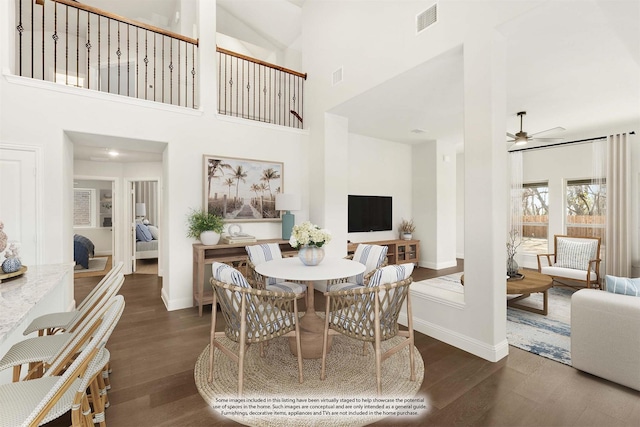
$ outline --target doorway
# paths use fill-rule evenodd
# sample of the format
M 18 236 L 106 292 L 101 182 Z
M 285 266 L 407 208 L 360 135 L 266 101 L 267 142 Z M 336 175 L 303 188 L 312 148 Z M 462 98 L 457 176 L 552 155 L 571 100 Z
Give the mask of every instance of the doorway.
M 73 221 L 74 243 L 74 260 L 76 264 L 74 271 L 74 277 L 80 277 L 103 274 L 107 272 L 118 258 L 116 251 L 115 238 L 117 230 L 114 215 L 117 209 L 116 184 L 116 178 L 75 176 L 73 183 Z M 83 266 L 81 260 L 82 254 L 76 253 L 75 236 L 80 236 L 92 245 L 92 251 L 88 256 L 88 264 Z
M 138 274 L 146 274 L 159 275 L 159 257 L 162 233 L 160 226 L 161 221 L 159 179 L 129 181 L 128 185 L 131 196 L 130 200 L 131 206 L 130 212 L 132 228 L 131 233 L 132 249 L 132 272 Z

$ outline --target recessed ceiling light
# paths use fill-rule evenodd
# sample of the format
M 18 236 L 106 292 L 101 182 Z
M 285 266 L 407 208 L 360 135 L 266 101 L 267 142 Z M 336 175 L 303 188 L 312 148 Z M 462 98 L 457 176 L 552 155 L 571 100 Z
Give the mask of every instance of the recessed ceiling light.
M 115 150 L 112 150 L 112 149 L 108 151 L 108 153 L 110 156 L 115 157 L 119 155 L 119 152 Z

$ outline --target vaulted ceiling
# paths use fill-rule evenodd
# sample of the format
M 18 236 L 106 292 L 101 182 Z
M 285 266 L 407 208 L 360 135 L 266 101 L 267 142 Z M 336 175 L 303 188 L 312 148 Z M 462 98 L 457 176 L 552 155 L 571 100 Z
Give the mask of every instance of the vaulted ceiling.
M 507 132 L 518 132 L 520 124 L 517 112 L 527 111 L 524 123 L 525 130 L 531 133 L 560 126 L 567 130 L 561 134 L 543 136 L 568 136 L 616 124 L 640 119 L 640 2 L 636 0 L 582 0 L 578 1 L 548 1 L 498 28 L 507 41 Z M 456 49 L 404 73 L 334 108 L 332 112 L 348 117 L 351 132 L 388 140 L 409 143 L 438 139 L 453 141 L 463 141 L 463 62 L 461 49 Z M 267 49 L 299 48 L 303 0 L 218 0 L 218 31 Z M 135 19 L 141 19 L 159 26 L 166 21 L 170 26 L 180 0 L 84 0 L 89 3 Z

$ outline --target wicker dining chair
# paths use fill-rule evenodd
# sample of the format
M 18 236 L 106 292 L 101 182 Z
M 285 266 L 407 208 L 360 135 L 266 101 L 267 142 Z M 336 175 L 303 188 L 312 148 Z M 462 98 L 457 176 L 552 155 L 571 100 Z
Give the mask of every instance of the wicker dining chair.
M 108 339 L 118 322 L 124 309 L 124 297 L 116 296 L 109 303 L 106 310 L 99 316 L 94 319 L 95 326 L 92 340 L 87 341 L 82 350 L 60 376 L 51 375 L 54 370 L 48 372 L 41 378 L 28 381 L 0 385 L 0 427 L 15 426 L 38 426 L 53 420 L 71 411 L 72 426 L 95 426 L 86 392 L 95 377 L 100 375 L 104 358 L 103 350 Z M 56 363 L 60 366 L 67 363 L 60 358 Z
M 359 244 L 354 253 L 345 257 L 345 259 L 351 259 L 365 265 L 365 271 L 358 275 L 344 278 L 329 280 L 324 290 L 322 285 L 316 285 L 316 289 L 321 291 L 338 290 L 361 287 L 367 285 L 372 275 L 379 269 L 388 265 L 388 260 L 387 256 L 388 246 L 365 244 Z
M 33 320 L 23 333 L 26 336 L 33 332 L 38 331 L 38 336 L 47 335 L 51 335 L 63 331 L 72 331 L 100 301 L 118 273 L 122 270 L 124 263 L 120 262 L 110 270 L 74 310 L 62 312 L 49 313 L 38 317 Z
M 295 337 L 297 352 L 299 382 L 303 383 L 302 360 L 298 318 L 297 295 L 290 292 L 277 292 L 252 288 L 241 273 L 232 267 L 221 263 L 213 263 L 211 283 L 214 290 L 213 297 L 213 309 L 210 338 L 209 369 L 209 383 L 214 381 L 214 349 L 218 348 L 228 357 L 238 364 L 238 396 L 242 396 L 244 374 L 243 370 L 246 351 L 250 344 L 260 343 L 260 356 L 264 357 L 264 343 L 279 337 Z M 218 304 L 225 320 L 224 331 L 216 332 L 217 306 Z M 220 338 L 225 336 L 238 344 L 237 353 L 223 344 Z
M 255 271 L 255 266 L 268 261 L 283 258 L 279 245 L 274 242 L 269 244 L 264 244 L 245 246 L 248 255 L 247 268 L 247 279 L 251 286 L 258 289 L 264 289 L 279 292 L 294 292 L 299 298 L 304 297 L 307 289 L 305 284 L 294 281 L 286 281 L 282 279 L 265 277 Z
M 321 380 L 325 380 L 328 336 L 341 334 L 364 342 L 363 351 L 366 353 L 368 343 L 373 344 L 375 353 L 377 393 L 381 395 L 381 363 L 408 345 L 410 365 L 410 380 L 415 382 L 414 336 L 409 288 L 413 280 L 410 276 L 413 269 L 413 264 L 387 266 L 378 270 L 372 275 L 368 286 L 338 290 L 332 290 L 325 293 L 326 304 L 321 373 Z M 402 336 L 407 338 L 382 354 L 380 343 L 396 336 Z M 407 308 L 408 330 L 399 330 L 398 318 L 405 299 Z

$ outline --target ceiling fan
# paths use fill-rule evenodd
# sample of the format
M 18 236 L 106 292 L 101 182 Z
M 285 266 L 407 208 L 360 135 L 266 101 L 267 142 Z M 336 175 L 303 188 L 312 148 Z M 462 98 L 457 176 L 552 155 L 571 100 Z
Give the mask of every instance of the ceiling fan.
M 542 138 L 535 136 L 545 133 L 555 131 L 563 131 L 566 129 L 562 127 L 557 127 L 534 133 L 529 136 L 527 132 L 523 131 L 523 117 L 527 113 L 524 111 L 516 113 L 520 118 L 520 131 L 515 134 L 507 132 L 506 135 L 513 139 L 506 141 L 516 143 L 513 145 L 523 145 L 530 141 L 551 142 L 557 142 L 562 140 L 562 138 Z

